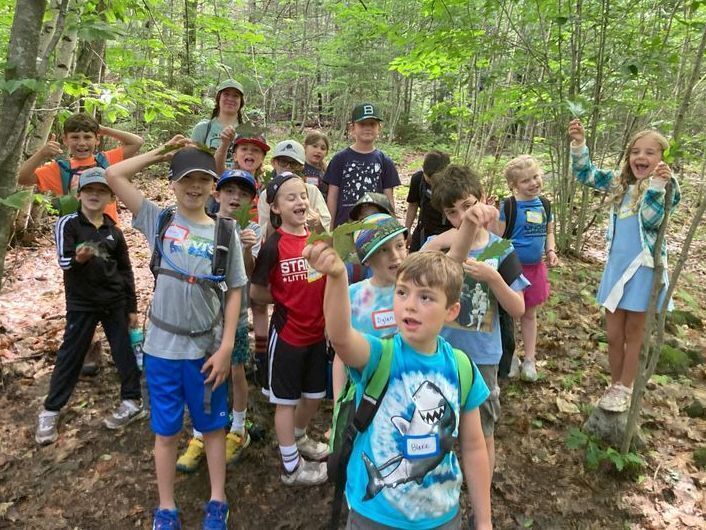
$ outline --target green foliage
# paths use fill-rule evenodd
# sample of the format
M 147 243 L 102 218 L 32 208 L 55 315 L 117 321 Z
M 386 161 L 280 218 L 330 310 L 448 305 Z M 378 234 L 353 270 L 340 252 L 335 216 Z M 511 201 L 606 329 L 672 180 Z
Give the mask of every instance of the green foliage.
M 641 456 L 634 452 L 630 452 L 623 454 L 594 437 L 587 434 L 577 428 L 572 428 L 569 432 L 566 441 L 567 448 L 574 450 L 579 450 L 584 452 L 586 466 L 590 469 L 596 470 L 600 465 L 607 464 L 613 469 L 620 473 L 625 473 L 634 474 L 645 466 L 645 462 Z
M 356 251 L 353 238 L 355 231 L 373 229 L 376 227 L 376 223 L 367 223 L 363 220 L 344 223 L 336 227 L 331 234 L 325 232 L 321 233 L 312 232 L 307 240 L 307 244 L 313 244 L 318 241 L 322 241 L 331 244 L 343 261 L 349 262 L 353 261 L 357 261 Z
M 33 192 L 30 190 L 20 190 L 4 198 L 0 198 L 0 205 L 10 208 L 18 210 L 22 208 L 33 196 Z
M 241 230 L 246 229 L 249 225 L 257 216 L 257 212 L 252 210 L 252 203 L 244 203 L 237 208 L 232 211 L 230 216 L 237 222 Z
M 663 344 L 660 356 L 655 372 L 662 375 L 685 375 L 691 365 L 691 360 L 688 354 L 683 351 L 666 344 Z

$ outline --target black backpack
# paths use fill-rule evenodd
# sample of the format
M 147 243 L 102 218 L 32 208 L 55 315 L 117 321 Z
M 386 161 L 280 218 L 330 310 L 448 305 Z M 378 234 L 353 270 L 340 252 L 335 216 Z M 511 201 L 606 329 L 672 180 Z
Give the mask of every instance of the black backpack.
M 176 210 L 176 206 L 169 206 L 160 212 L 158 219 L 154 248 L 150 261 L 150 267 L 156 282 L 158 275 L 163 274 L 206 288 L 212 288 L 218 296 L 222 307 L 224 303 L 224 293 L 228 290 L 225 281 L 228 266 L 229 246 L 235 226 L 234 220 L 226 217 L 215 217 L 214 248 L 212 263 L 212 271 L 210 275 L 193 275 L 175 265 L 163 251 L 163 242 L 164 236 L 174 217 Z M 203 330 L 187 330 L 168 323 L 154 316 L 150 310 L 147 317 L 158 327 L 171 333 L 193 337 L 198 337 L 210 332 L 222 317 L 222 312 L 218 313 L 209 327 Z M 161 268 L 161 258 L 166 260 L 171 268 Z
M 502 239 L 510 239 L 515 225 L 517 214 L 517 199 L 513 196 L 510 197 L 503 200 L 502 206 L 506 222 L 505 229 L 502 235 Z M 539 198 L 544 209 L 547 221 L 548 223 L 551 216 L 551 203 L 547 198 L 540 196 Z

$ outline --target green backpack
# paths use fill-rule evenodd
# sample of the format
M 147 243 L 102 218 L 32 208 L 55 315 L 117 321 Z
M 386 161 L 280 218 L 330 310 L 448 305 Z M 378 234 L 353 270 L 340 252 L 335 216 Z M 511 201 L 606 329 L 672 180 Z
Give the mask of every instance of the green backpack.
M 393 357 L 394 336 L 382 340 L 382 351 L 380 361 L 365 387 L 360 404 L 356 407 L 355 400 L 356 386 L 349 378 L 347 384 L 335 403 L 332 424 L 327 464 L 328 480 L 335 484 L 335 488 L 330 525 L 331 530 L 338 528 L 346 480 L 347 467 L 357 434 L 365 431 L 371 423 L 380 405 L 387 389 Z M 465 404 L 473 383 L 473 370 L 471 362 L 467 355 L 460 350 L 453 349 L 457 364 L 461 399 L 460 403 Z

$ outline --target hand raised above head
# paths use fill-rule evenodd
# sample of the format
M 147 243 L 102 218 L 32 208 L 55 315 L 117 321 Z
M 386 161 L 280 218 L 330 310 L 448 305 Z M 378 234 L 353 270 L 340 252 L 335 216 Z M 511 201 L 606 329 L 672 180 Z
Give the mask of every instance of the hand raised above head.
M 573 119 L 569 124 L 568 133 L 573 142 L 577 144 L 581 144 L 585 142 L 585 131 L 583 125 L 579 119 Z
M 499 215 L 499 211 L 493 206 L 483 203 L 479 201 L 465 211 L 463 220 L 477 226 L 487 227 L 489 224 L 498 219 Z

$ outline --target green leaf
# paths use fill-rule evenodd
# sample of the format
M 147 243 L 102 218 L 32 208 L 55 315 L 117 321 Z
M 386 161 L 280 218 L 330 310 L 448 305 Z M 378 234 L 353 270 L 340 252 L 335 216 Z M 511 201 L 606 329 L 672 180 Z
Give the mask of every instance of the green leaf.
M 670 165 L 674 164 L 676 159 L 682 155 L 681 150 L 679 144 L 673 139 L 669 141 L 669 147 L 664 151 L 662 155 L 662 159 L 666 164 Z
M 331 235 L 327 232 L 314 232 L 312 231 L 307 239 L 307 244 L 314 244 L 318 241 L 322 241 L 328 244 L 332 244 L 332 239 Z
M 14 193 L 5 198 L 0 198 L 0 204 L 10 208 L 18 210 L 22 208 L 29 201 L 33 195 L 33 192 L 30 190 L 22 190 Z
M 242 231 L 247 228 L 252 220 L 257 216 L 257 213 L 252 211 L 252 207 L 251 203 L 245 203 L 240 206 L 232 211 L 230 217 L 234 219 L 238 224 Z
M 147 109 L 144 114 L 144 118 L 146 123 L 149 123 L 153 121 L 157 117 L 157 113 L 156 110 L 152 109 Z
M 71 194 L 67 194 L 57 198 L 57 204 L 60 217 L 61 216 L 76 212 L 79 207 L 79 202 L 75 195 Z
M 259 127 L 249 123 L 244 123 L 235 128 L 236 133 L 240 136 L 248 138 L 263 137 L 267 131 L 265 128 Z
M 332 233 L 333 243 L 333 247 L 344 262 L 358 261 L 353 237 L 355 232 L 361 230 L 374 229 L 377 225 L 374 223 L 366 222 L 363 220 L 344 223 L 336 227 Z
M 582 106 L 580 102 L 573 102 L 567 100 L 566 105 L 569 111 L 574 118 L 580 118 L 586 114 L 586 109 Z
M 509 240 L 501 239 L 490 245 L 477 257 L 477 261 L 484 261 L 495 258 L 498 258 L 505 254 L 510 247 L 511 243 Z

